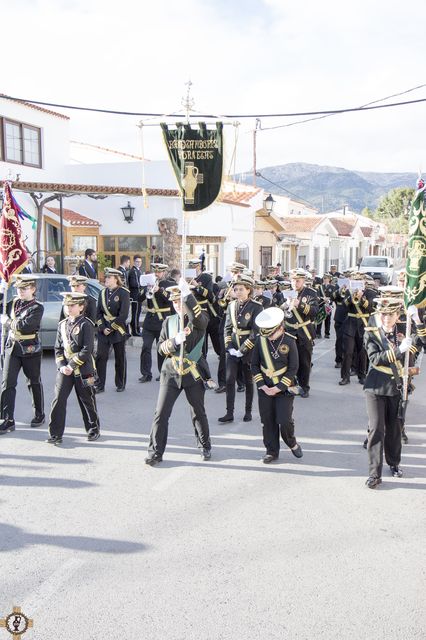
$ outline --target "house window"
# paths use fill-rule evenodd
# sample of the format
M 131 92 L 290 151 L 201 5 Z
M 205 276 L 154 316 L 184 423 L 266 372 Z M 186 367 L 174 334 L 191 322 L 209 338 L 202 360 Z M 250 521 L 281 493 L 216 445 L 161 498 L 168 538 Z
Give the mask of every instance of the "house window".
M 90 248 L 96 250 L 97 248 L 97 236 L 84 236 L 72 235 L 72 243 L 71 252 L 78 254 L 84 254 L 85 250 Z
M 261 271 L 261 275 L 263 276 L 267 274 L 267 268 L 272 265 L 272 246 L 262 246 L 261 248 L 260 246 L 260 251 L 261 257 L 260 255 Z
M 247 268 L 249 265 L 249 247 L 245 244 L 244 244 L 237 246 L 235 249 L 235 262 L 237 262 L 241 264 L 244 264 Z
M 6 162 L 10 162 L 37 167 L 41 167 L 41 129 L 21 123 L 3 119 L 3 137 L 4 159 Z

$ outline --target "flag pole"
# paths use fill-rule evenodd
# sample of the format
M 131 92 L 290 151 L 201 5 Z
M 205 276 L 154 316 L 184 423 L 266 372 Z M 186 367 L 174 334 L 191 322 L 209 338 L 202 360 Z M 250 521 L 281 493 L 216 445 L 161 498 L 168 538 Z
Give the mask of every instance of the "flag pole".
M 404 362 L 403 385 L 403 400 L 407 402 L 408 396 L 409 370 L 410 350 L 408 348 L 405 354 Z M 411 315 L 407 314 L 406 327 L 406 338 L 409 338 L 411 335 Z
M 0 369 L 3 370 L 4 356 L 6 337 L 6 329 L 5 324 L 2 323 L 1 328 L 1 340 L 0 363 Z M 3 301 L 2 310 L 2 314 L 6 316 L 7 304 L 8 282 L 4 281 Z

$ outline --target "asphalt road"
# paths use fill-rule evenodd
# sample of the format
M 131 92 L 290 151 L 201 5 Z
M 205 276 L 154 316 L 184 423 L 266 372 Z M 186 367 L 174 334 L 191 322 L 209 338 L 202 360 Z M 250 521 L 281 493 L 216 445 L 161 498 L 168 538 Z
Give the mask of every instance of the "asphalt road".
M 70 399 L 64 445 L 56 448 L 45 443 L 46 428 L 30 429 L 31 406 L 24 382 L 20 381 L 16 413 L 17 431 L 0 438 L 0 619 L 17 605 L 35 622 L 24 638 L 75 640 L 134 639 L 166 640 L 221 639 L 410 640 L 425 637 L 425 590 L 426 388 L 424 371 L 416 382 L 417 390 L 408 410 L 407 427 L 410 443 L 403 448 L 403 479 L 390 478 L 385 467 L 384 482 L 378 491 L 366 490 L 367 460 L 362 444 L 367 422 L 363 392 L 355 377 L 349 387 L 338 387 L 339 372 L 333 368 L 333 342 L 320 339 L 315 348 L 311 398 L 295 400 L 296 431 L 305 456 L 299 461 L 284 447 L 278 462 L 267 467 L 259 461 L 263 451 L 257 408 L 252 423 L 242 423 L 243 398 L 237 393 L 236 423 L 220 426 L 216 418 L 224 413 L 225 395 L 205 394 L 213 441 L 213 460 L 204 463 L 195 448 L 192 427 L 184 397 L 178 400 L 170 425 L 169 443 L 163 464 L 152 469 L 143 463 L 159 383 L 138 384 L 138 349 L 130 348 L 127 392 L 117 395 L 113 383 L 113 365 L 109 363 L 107 392 L 98 397 L 103 437 L 93 444 L 86 441 L 75 396 Z M 53 396 L 54 363 L 51 355 L 44 358 L 43 375 L 47 407 Z M 0 628 L 0 639 L 9 636 Z

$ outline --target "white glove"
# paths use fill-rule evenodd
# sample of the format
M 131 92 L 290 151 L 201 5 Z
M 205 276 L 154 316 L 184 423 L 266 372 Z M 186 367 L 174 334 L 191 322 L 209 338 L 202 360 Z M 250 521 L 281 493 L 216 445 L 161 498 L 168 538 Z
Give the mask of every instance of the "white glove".
M 186 335 L 184 331 L 178 332 L 174 339 L 177 346 L 185 342 L 186 340 Z
M 186 298 L 191 292 L 190 286 L 189 285 L 184 278 L 181 277 L 179 281 L 179 282 L 178 286 L 181 292 L 182 298 Z
M 6 325 L 9 319 L 8 315 L 6 314 L 1 314 L 0 319 L 1 326 L 2 325 Z
M 412 345 L 412 338 L 410 337 L 403 339 L 399 347 L 401 353 L 405 353 Z
M 414 321 L 416 324 L 420 324 L 420 319 L 418 309 L 415 305 L 410 305 L 407 310 L 407 315 L 411 317 Z
M 240 350 L 237 350 L 235 354 L 235 356 L 239 358 L 242 357 L 243 357 L 243 355 Z
M 237 357 L 239 356 L 237 354 L 240 352 L 233 348 L 229 348 L 231 349 L 228 349 L 228 353 L 232 356 Z

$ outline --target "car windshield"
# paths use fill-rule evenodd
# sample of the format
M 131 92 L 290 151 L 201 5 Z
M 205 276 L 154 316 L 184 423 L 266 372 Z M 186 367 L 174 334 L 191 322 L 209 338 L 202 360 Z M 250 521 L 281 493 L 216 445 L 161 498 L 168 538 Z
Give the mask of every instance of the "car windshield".
M 386 258 L 374 257 L 366 257 L 365 259 L 364 257 L 361 263 L 361 267 L 388 267 L 388 262 Z

